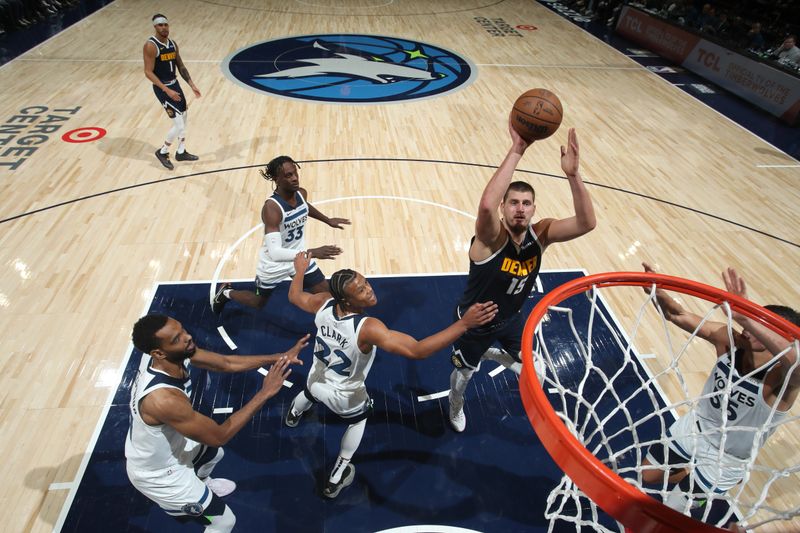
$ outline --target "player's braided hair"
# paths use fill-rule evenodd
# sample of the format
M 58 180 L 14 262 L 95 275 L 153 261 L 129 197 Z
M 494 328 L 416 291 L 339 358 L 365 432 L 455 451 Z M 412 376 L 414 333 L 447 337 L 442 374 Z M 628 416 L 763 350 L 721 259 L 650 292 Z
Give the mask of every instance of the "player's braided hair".
M 343 269 L 333 273 L 329 281 L 330 291 L 337 304 L 344 305 L 345 301 L 345 287 L 354 280 L 356 276 L 356 272 L 350 269 Z
M 135 323 L 132 332 L 132 341 L 135 347 L 144 353 L 148 354 L 153 350 L 160 347 L 160 343 L 156 336 L 157 332 L 166 325 L 168 318 L 166 315 L 153 313 L 142 317 Z
M 279 174 L 284 163 L 290 162 L 300 169 L 300 165 L 288 156 L 282 155 L 271 160 L 264 169 L 258 170 L 263 178 L 269 181 L 275 181 Z

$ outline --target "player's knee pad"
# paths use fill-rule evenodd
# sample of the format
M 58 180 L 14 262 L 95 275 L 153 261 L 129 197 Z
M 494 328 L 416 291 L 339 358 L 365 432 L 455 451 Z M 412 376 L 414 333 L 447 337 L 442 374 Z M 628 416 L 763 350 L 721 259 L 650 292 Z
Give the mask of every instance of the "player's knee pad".
M 450 378 L 450 387 L 452 392 L 457 395 L 463 396 L 467 386 L 475 371 L 475 370 L 467 368 L 457 368 L 452 371 Z
M 167 142 L 170 143 L 177 138 L 183 139 L 185 136 L 185 118 L 184 114 L 174 114 L 176 115 L 172 118 L 173 124 L 166 137 Z

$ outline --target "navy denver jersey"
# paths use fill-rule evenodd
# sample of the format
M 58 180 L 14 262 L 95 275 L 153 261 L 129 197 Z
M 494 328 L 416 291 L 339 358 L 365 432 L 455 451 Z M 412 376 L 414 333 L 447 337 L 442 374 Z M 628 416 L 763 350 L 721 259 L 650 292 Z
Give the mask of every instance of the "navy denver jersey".
M 176 61 L 177 51 L 174 42 L 169 39 L 166 45 L 160 42 L 153 35 L 148 39 L 156 46 L 157 50 L 153 71 L 160 81 L 166 85 L 176 80 L 176 76 Z
M 498 313 L 491 324 L 502 322 L 516 314 L 521 308 L 533 287 L 540 268 L 542 249 L 532 229 L 529 225 L 519 250 L 509 235 L 505 244 L 490 257 L 480 262 L 470 261 L 470 268 L 466 287 L 458 305 L 459 317 L 474 303 L 491 301 L 498 305 Z M 474 242 L 475 236 L 470 242 Z

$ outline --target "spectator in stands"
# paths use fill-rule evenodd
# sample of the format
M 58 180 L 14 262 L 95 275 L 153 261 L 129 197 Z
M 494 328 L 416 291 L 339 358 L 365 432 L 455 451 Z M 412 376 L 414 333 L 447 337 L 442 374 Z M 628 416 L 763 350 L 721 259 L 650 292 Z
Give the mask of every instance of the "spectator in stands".
M 718 17 L 717 22 L 713 29 L 713 34 L 720 38 L 726 38 L 729 36 L 731 29 L 731 24 L 728 18 L 728 14 L 725 12 L 721 12 Z
M 751 26 L 750 30 L 747 32 L 746 41 L 744 46 L 749 50 L 757 52 L 763 51 L 765 47 L 765 39 L 761 31 L 761 22 L 754 22 Z
M 717 25 L 719 22 L 716 16 L 715 8 L 710 4 L 705 4 L 702 9 L 702 12 L 699 18 L 698 27 L 701 32 L 713 34 Z
M 771 56 L 779 62 L 783 64 L 796 65 L 800 64 L 800 48 L 796 46 L 797 38 L 795 35 L 788 35 L 783 42 L 782 45 L 772 51 Z

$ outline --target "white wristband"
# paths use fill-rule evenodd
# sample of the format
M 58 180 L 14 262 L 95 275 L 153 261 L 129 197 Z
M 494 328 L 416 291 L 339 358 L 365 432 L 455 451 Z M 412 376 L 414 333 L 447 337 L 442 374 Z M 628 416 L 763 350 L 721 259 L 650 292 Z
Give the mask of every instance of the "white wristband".
M 284 262 L 293 261 L 296 255 L 299 251 L 284 248 L 281 246 L 282 240 L 279 232 L 272 232 L 265 235 L 264 241 L 266 244 L 269 256 L 273 261 Z

